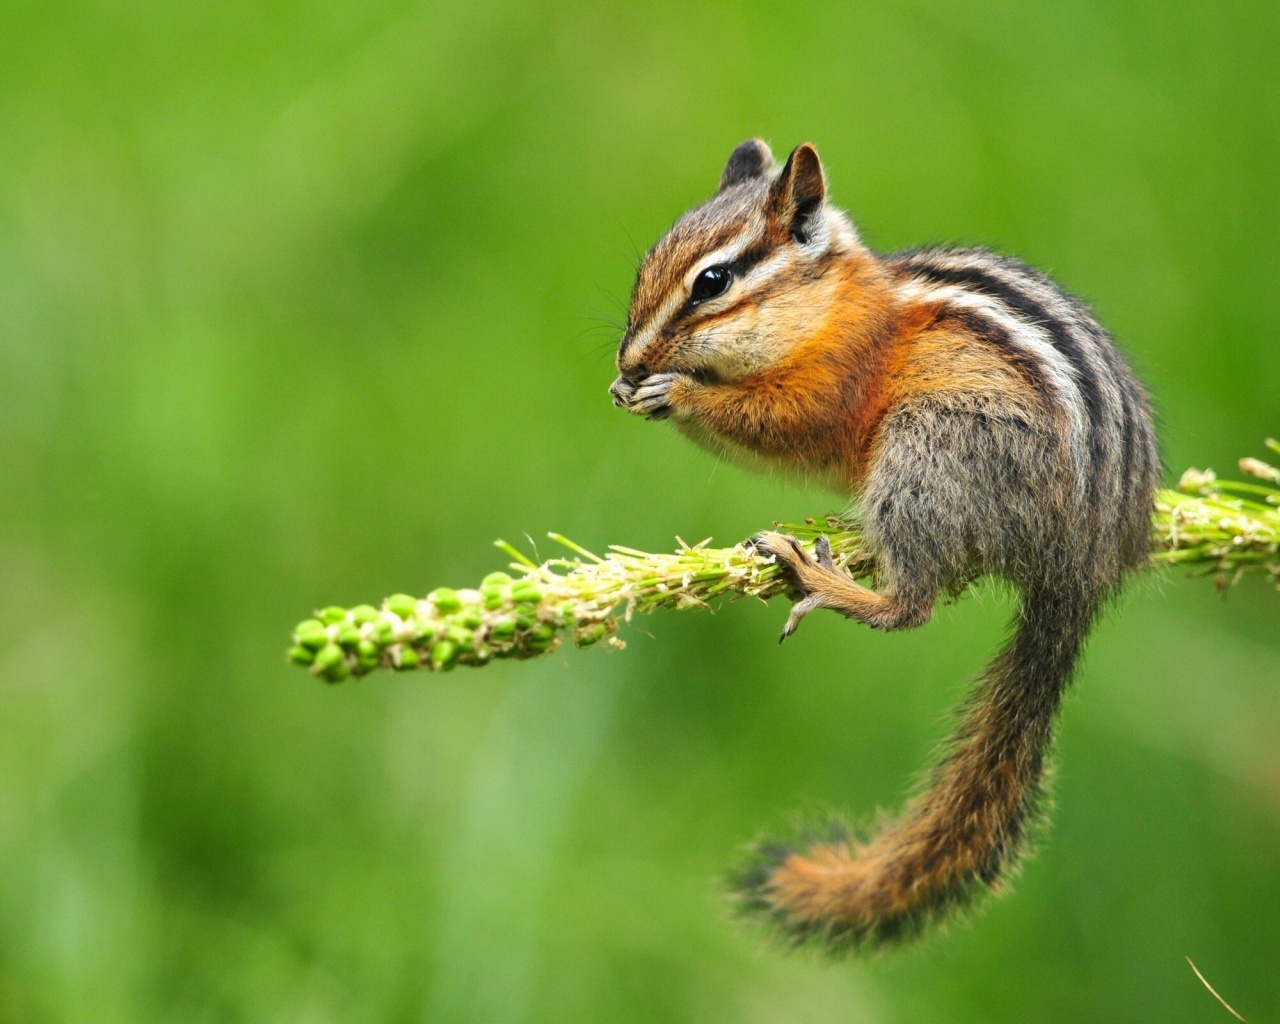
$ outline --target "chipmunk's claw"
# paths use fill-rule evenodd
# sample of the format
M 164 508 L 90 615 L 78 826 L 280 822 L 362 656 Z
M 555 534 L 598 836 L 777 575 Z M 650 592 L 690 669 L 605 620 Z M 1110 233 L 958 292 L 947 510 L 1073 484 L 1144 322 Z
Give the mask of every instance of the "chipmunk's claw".
M 833 571 L 837 571 L 833 559 L 831 546 L 828 538 L 824 535 L 820 535 L 815 544 L 815 554 L 818 564 L 825 568 Z
M 626 409 L 636 389 L 636 381 L 625 376 L 620 376 L 610 385 L 609 392 L 616 407 Z
M 663 419 L 671 414 L 671 390 L 677 379 L 677 375 L 673 374 L 656 373 L 650 375 L 639 382 L 629 402 L 629 411 L 649 419 Z
M 679 376 L 675 374 L 657 373 L 638 378 L 618 377 L 609 388 L 615 406 L 648 419 L 663 419 L 671 415 L 671 390 Z
M 795 632 L 800 625 L 800 619 L 822 607 L 822 601 L 817 594 L 810 594 L 791 605 L 791 613 L 787 617 L 787 625 L 782 627 L 782 636 L 778 637 L 778 644 Z
M 793 603 L 786 623 L 779 639 L 779 645 L 795 632 L 804 616 L 823 605 L 815 595 L 809 595 Z
M 771 531 L 765 531 L 753 537 L 751 543 L 760 554 L 773 557 L 782 570 L 788 582 L 801 596 L 793 604 L 779 640 L 780 645 L 796 631 L 801 621 L 808 613 L 824 606 L 821 597 L 810 589 L 804 581 L 805 570 L 811 571 L 815 563 L 824 569 L 835 570 L 830 544 L 825 536 L 820 536 L 816 542 L 814 556 L 810 556 L 796 538 Z

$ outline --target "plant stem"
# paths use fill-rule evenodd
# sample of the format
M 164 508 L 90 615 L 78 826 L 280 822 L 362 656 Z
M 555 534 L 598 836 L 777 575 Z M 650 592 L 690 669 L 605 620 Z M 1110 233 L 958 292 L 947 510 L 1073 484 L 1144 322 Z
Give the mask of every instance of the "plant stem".
M 649 553 L 614 544 L 602 557 L 555 533 L 549 535 L 572 555 L 536 564 L 503 540 L 496 545 L 513 558 L 509 573 L 490 573 L 476 589 L 438 589 L 422 599 L 398 593 L 376 607 L 324 608 L 295 628 L 289 659 L 331 683 L 379 669 L 451 669 L 459 665 L 480 666 L 495 658 L 530 658 L 557 648 L 566 635 L 582 648 L 606 639 L 617 648 L 626 645 L 615 635 L 620 621 L 661 608 L 703 607 L 726 595 L 767 599 L 790 592 L 778 566 L 745 542 L 724 549 L 682 542 L 673 553 Z M 1256 459 L 1242 459 L 1239 467 L 1255 481 L 1221 481 L 1210 471 L 1188 470 L 1175 490 L 1161 490 L 1156 495 L 1151 564 L 1183 567 L 1196 575 L 1213 575 L 1224 588 L 1248 573 L 1265 573 L 1280 586 L 1280 470 Z M 856 577 L 870 577 L 875 563 L 854 523 L 835 514 L 799 523 L 774 525 L 811 548 L 819 536 L 828 537 L 836 564 Z M 1269 439 L 1267 446 L 1280 453 L 1280 445 Z

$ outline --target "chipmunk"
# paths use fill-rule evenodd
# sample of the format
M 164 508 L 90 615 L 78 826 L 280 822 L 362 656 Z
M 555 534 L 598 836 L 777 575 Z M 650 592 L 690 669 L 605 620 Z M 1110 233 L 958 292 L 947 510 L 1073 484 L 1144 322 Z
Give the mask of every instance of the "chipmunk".
M 617 406 L 650 419 L 669 419 L 690 438 L 715 451 L 826 481 L 854 497 L 857 520 L 875 557 L 874 589 L 861 585 L 833 564 L 829 543 L 819 540 L 812 555 L 792 538 L 768 531 L 753 538 L 756 550 L 780 563 L 797 594 L 782 639 L 810 612 L 823 607 L 884 631 L 914 628 L 930 620 L 935 598 L 988 574 L 1007 580 L 1022 595 L 1011 638 L 988 667 L 927 787 L 898 818 L 861 837 L 837 821 L 795 841 L 759 840 L 734 884 L 741 903 L 798 941 L 813 939 L 833 949 L 874 947 L 911 935 L 1004 883 L 1023 852 L 1042 797 L 1045 763 L 1061 698 L 1094 619 L 1128 574 L 1144 565 L 1160 463 L 1148 400 L 1110 339 L 1085 307 L 1032 267 L 979 248 L 926 248 L 881 256 L 864 245 L 848 216 L 829 204 L 824 169 L 812 144 L 797 146 L 779 172 L 767 144 L 751 139 L 732 151 L 715 196 L 684 215 L 641 261 L 617 358 L 620 375 L 609 389 Z

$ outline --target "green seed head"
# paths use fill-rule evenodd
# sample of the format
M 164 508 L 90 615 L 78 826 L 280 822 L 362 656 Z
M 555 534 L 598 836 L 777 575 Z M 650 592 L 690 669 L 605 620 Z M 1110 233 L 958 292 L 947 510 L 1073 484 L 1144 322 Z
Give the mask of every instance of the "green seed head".
M 449 640 L 439 640 L 431 647 L 431 659 L 433 666 L 437 669 L 448 669 L 453 667 L 457 652 L 455 644 Z
M 377 645 L 367 640 L 362 640 L 357 643 L 356 651 L 357 661 L 361 668 L 368 670 L 376 669 L 380 663 L 380 651 Z
M 579 647 L 587 647 L 596 643 L 606 635 L 607 631 L 606 626 L 602 623 L 598 623 L 578 631 L 575 637 L 575 641 Z
M 474 632 L 459 625 L 449 626 L 446 632 L 447 639 L 451 641 L 460 649 L 470 649 L 474 647 L 475 643 L 475 636 Z
M 367 604 L 362 604 L 354 607 L 351 611 L 351 618 L 358 624 L 362 624 L 374 621 L 378 616 L 378 610 L 372 606 Z
M 344 662 L 344 654 L 340 646 L 335 643 L 329 643 L 320 649 L 315 655 L 314 666 L 319 671 L 326 671 Z
M 512 598 L 519 603 L 537 604 L 544 598 L 544 592 L 542 588 L 533 583 L 525 581 L 520 581 L 512 586 Z
M 360 631 L 358 626 L 350 623 L 345 623 L 338 628 L 336 638 L 338 643 L 345 647 L 354 647 L 360 640 Z
M 438 588 L 429 595 L 429 599 L 440 613 L 447 614 L 457 611 L 461 608 L 461 601 L 456 592 L 450 588 Z
M 542 622 L 532 628 L 531 633 L 531 640 L 538 642 L 548 641 L 554 636 L 555 632 L 554 627 L 549 623 Z
M 295 629 L 294 636 L 298 644 L 315 649 L 319 649 L 328 643 L 328 636 L 323 623 L 316 619 L 308 619 L 300 623 Z
M 323 670 L 321 674 L 324 679 L 329 682 L 334 683 L 340 682 L 347 678 L 351 675 L 351 671 L 345 661 L 340 661 Z
M 413 618 L 417 603 L 416 599 L 406 594 L 395 594 L 388 598 L 385 603 L 386 608 L 400 617 L 407 620 Z

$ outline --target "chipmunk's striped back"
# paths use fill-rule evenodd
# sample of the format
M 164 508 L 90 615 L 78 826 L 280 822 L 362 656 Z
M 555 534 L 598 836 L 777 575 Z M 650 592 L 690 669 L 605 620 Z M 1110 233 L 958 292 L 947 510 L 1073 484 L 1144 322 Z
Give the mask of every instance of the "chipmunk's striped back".
M 931 782 L 900 816 L 864 836 L 835 820 L 794 840 L 762 840 L 735 882 L 742 903 L 797 939 L 819 939 L 832 948 L 879 944 L 906 935 L 1002 882 L 1018 860 L 1040 800 L 1044 767 L 1060 699 L 1097 612 L 1129 572 L 1144 564 L 1159 457 L 1146 399 L 1112 342 L 1085 307 L 1036 270 L 984 250 L 933 248 L 880 257 L 862 244 L 847 217 L 827 204 L 824 172 L 812 146 L 799 146 L 779 172 L 765 144 L 751 140 L 733 152 L 716 196 L 681 219 L 647 257 L 638 277 L 612 392 L 618 405 L 651 418 L 671 417 L 687 434 L 708 446 L 837 481 L 854 492 L 865 538 L 876 554 L 876 590 L 841 573 L 821 544 L 813 554 L 780 534 L 761 534 L 756 546 L 781 564 L 799 595 L 782 636 L 787 637 L 806 613 L 825 606 L 879 629 L 904 629 L 928 622 L 936 597 L 989 573 L 1007 580 L 1022 594 L 1012 638 L 989 665 Z
M 1042 273 L 1016 260 L 977 248 L 926 248 L 886 256 L 884 263 L 899 283 L 899 294 L 907 301 L 943 303 L 943 318 L 954 318 L 961 329 L 1000 352 L 1002 358 L 1016 366 L 1043 399 L 1063 409 L 1069 426 L 1069 447 L 1079 495 L 1090 513 L 1085 542 L 1111 546 L 1108 557 L 1095 561 L 1103 585 L 1117 585 L 1123 571 L 1144 564 L 1148 551 L 1150 498 L 1159 476 L 1159 455 L 1146 397 L 1105 331 L 1085 306 Z

